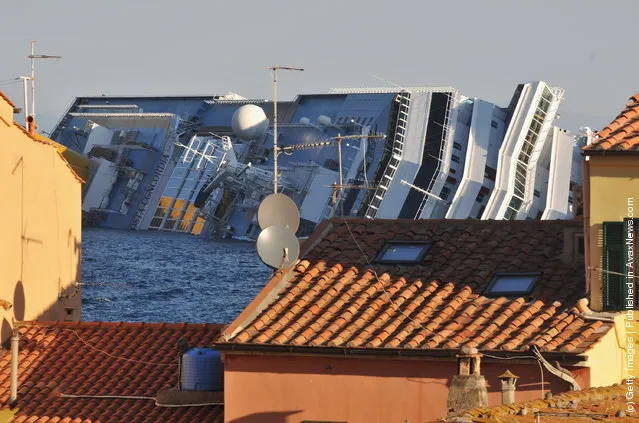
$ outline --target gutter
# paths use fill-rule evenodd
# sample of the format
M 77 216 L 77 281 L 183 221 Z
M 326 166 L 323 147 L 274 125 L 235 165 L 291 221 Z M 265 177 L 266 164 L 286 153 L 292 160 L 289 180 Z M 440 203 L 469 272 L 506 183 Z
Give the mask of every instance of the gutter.
M 448 358 L 456 360 L 459 353 L 459 349 L 420 349 L 398 348 L 368 348 L 301 346 L 260 344 L 217 343 L 214 348 L 224 353 L 268 353 L 333 356 L 351 357 L 406 358 L 412 357 L 429 358 Z M 484 352 L 498 358 L 492 359 L 486 356 L 483 361 L 492 362 L 503 358 L 510 359 L 531 359 L 538 360 L 528 351 L 508 351 L 498 350 Z M 544 356 L 568 365 L 587 361 L 587 355 L 561 352 L 543 352 Z

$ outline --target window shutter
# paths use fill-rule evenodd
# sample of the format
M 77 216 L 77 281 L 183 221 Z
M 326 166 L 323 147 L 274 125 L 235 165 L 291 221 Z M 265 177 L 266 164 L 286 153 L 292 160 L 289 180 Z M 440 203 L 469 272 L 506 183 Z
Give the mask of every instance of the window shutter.
M 603 285 L 604 307 L 609 310 L 621 310 L 625 308 L 623 305 L 626 297 L 626 280 L 625 275 L 627 271 L 626 266 L 626 261 L 627 255 L 625 241 L 624 225 L 623 222 L 603 222 L 603 236 L 604 240 L 603 251 Z

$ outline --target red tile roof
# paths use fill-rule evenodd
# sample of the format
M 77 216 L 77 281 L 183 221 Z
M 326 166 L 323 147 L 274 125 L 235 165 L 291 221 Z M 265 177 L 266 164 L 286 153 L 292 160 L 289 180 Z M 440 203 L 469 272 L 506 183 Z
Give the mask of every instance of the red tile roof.
M 625 394 L 628 392 L 628 388 L 624 383 L 610 386 L 563 393 L 546 400 L 541 399 L 501 406 L 478 408 L 459 413 L 462 421 L 487 423 L 488 422 L 515 423 L 535 422 L 534 411 L 545 413 L 540 419 L 545 422 L 570 423 L 587 421 L 578 415 L 598 414 L 587 420 L 611 420 L 617 422 L 636 422 L 639 415 L 636 411 L 628 411 Z M 624 416 L 617 417 L 618 411 L 624 411 Z M 454 421 L 460 421 L 456 417 Z
M 221 329 L 221 325 L 201 324 L 178 324 L 35 322 L 31 327 L 20 328 L 19 363 L 18 410 L 13 422 L 121 422 L 223 422 L 223 405 L 169 408 L 155 405 L 154 399 L 69 398 L 61 395 L 117 396 L 155 397 L 157 392 L 177 385 L 179 351 L 176 342 L 183 337 L 190 346 L 205 346 L 213 344 Z M 9 398 L 11 353 L 7 350 L 0 350 L 0 412 L 7 407 Z
M 615 120 L 602 130 L 598 132 L 598 138 L 590 145 L 583 148 L 585 154 L 600 152 L 639 152 L 639 94 L 630 98 L 623 111 L 619 114 Z
M 575 305 L 577 300 L 585 296 L 584 258 L 574 257 L 563 263 L 564 229 L 579 231 L 584 223 L 577 221 L 385 220 L 347 219 L 353 235 L 371 262 L 388 240 L 430 240 L 433 244 L 421 264 L 399 265 L 374 265 L 379 281 L 353 241 L 343 218 L 321 224 L 304 246 L 308 251 L 292 271 L 288 283 L 283 272 L 274 277 L 243 313 L 224 331 L 220 348 L 227 348 L 223 343 L 278 346 L 430 350 L 455 350 L 465 343 L 486 350 L 525 351 L 536 345 L 541 351 L 573 353 L 583 353 L 611 329 L 609 324 L 580 318 Z M 518 298 L 488 298 L 482 295 L 496 272 L 541 272 L 530 295 Z

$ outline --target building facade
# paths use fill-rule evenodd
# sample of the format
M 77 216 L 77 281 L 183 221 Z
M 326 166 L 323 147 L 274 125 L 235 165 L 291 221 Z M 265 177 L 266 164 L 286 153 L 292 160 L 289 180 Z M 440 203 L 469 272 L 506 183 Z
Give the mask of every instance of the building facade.
M 14 104 L 0 92 L 0 139 L 2 146 L 0 157 L 0 195 L 4 206 L 0 208 L 0 217 L 5 224 L 0 237 L 0 316 L 2 320 L 1 341 L 6 341 L 10 337 L 14 321 L 31 320 L 79 320 L 81 313 L 80 277 L 81 219 L 81 200 L 82 180 L 51 141 L 25 129 L 14 121 Z
M 592 294 L 592 308 L 598 310 L 634 310 L 638 308 L 636 291 L 639 267 L 636 260 L 638 225 L 637 217 L 639 213 L 636 204 L 639 197 L 639 94 L 630 98 L 624 109 L 610 125 L 598 132 L 584 149 L 584 211 L 586 231 L 587 261 L 589 286 Z
M 268 422 L 327 421 L 343 422 L 434 421 L 459 408 L 450 398 L 460 394 L 457 377 L 474 379 L 466 391 L 484 391 L 486 407 L 501 404 L 500 375 L 509 369 L 519 377 L 518 400 L 541 398 L 545 392 L 560 392 L 618 383 L 625 377 L 624 345 L 626 338 L 624 315 L 594 312 L 588 307 L 583 250 L 575 240 L 584 231 L 581 220 L 393 220 L 338 217 L 324 222 L 304 244 L 299 263 L 276 272 L 261 292 L 225 330 L 217 348 L 223 352 L 225 369 L 225 421 Z M 465 375 L 459 361 L 465 348 L 476 349 L 476 364 Z

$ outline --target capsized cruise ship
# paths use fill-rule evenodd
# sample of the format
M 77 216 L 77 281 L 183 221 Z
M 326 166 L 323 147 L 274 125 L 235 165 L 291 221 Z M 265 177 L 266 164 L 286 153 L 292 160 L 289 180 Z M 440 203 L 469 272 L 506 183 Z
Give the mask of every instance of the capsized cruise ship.
M 453 87 L 429 87 L 334 89 L 325 94 L 300 94 L 292 101 L 278 103 L 278 146 L 297 146 L 278 156 L 279 188 L 299 205 L 301 220 L 298 236 L 306 236 L 322 220 L 334 215 L 420 219 L 436 218 L 511 219 L 560 219 L 573 217 L 574 188 L 582 183 L 578 137 L 554 125 L 564 91 L 540 81 L 518 84 L 509 104 L 503 107 L 482 99 L 466 97 Z M 254 239 L 260 234 L 255 215 L 261 200 L 273 191 L 273 103 L 265 100 L 249 100 L 231 92 L 226 95 L 156 97 L 77 97 L 50 135 L 54 140 L 89 157 L 91 164 L 82 204 L 85 225 L 122 229 L 175 231 L 209 236 Z M 343 136 L 341 160 L 342 188 L 338 188 L 340 159 L 335 141 L 338 135 Z

